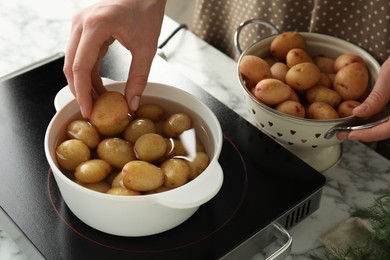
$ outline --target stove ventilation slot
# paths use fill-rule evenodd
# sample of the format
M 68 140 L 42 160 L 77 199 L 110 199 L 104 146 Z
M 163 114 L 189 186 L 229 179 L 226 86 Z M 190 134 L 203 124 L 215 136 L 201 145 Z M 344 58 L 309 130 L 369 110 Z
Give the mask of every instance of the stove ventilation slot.
M 292 208 L 278 219 L 277 220 L 278 223 L 288 230 L 290 229 L 310 215 L 319 208 L 320 200 L 321 200 L 322 190 L 319 190 L 306 199 Z

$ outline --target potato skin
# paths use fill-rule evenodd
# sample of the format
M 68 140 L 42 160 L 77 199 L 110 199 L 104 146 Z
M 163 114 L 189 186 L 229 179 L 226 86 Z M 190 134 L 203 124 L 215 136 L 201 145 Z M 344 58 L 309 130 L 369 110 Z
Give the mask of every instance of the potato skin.
M 139 137 L 147 133 L 156 133 L 157 131 L 156 124 L 151 119 L 145 118 L 139 118 L 135 119 L 128 125 L 124 131 L 123 135 L 124 139 L 128 141 L 133 144 L 134 144 Z
M 352 110 L 353 112 L 353 109 L 361 104 L 361 102 L 353 100 L 346 100 L 339 104 L 339 105 L 337 108 L 337 113 L 338 111 L 340 118 L 345 117 L 353 115 Z
M 333 89 L 338 92 L 342 99 L 343 100 L 356 100 L 360 98 L 366 91 L 368 87 L 369 79 L 369 74 L 367 69 L 364 64 L 356 62 L 343 67 L 336 74 L 333 84 Z
M 136 118 L 146 118 L 151 120 L 154 122 L 156 122 L 163 119 L 164 114 L 164 110 L 160 105 L 154 104 L 141 104 L 135 113 Z
M 334 68 L 334 64 L 335 60 L 332 58 L 324 56 L 316 56 L 314 59 L 314 63 L 317 65 L 321 72 L 322 72 L 326 74 L 330 74 L 335 73 Z
M 190 174 L 190 168 L 188 164 L 182 159 L 178 159 L 174 158 L 172 159 L 167 160 L 161 165 L 161 169 L 164 175 L 164 186 L 170 188 L 176 188 L 181 186 L 188 182 Z
M 160 135 L 153 133 L 147 133 L 138 138 L 133 147 L 136 158 L 140 160 L 147 161 L 147 162 L 154 161 L 160 158 L 166 154 L 167 148 L 167 144 L 164 138 Z
M 112 136 L 118 134 L 124 130 L 127 126 L 130 121 L 129 116 L 129 110 L 126 99 L 123 94 L 115 91 L 107 91 L 101 95 L 95 100 L 90 117 L 90 121 L 97 129 L 101 134 L 108 136 Z
M 132 190 L 139 191 L 141 192 L 154 190 L 158 188 L 163 185 L 164 181 L 164 174 L 160 168 L 150 163 L 143 161 L 131 161 L 124 166 L 121 172 L 123 182 L 124 186 Z
M 243 75 L 244 79 L 247 79 L 254 84 L 256 84 L 261 80 L 266 78 L 270 78 L 272 77 L 270 69 L 270 67 L 267 62 L 263 59 L 257 56 L 253 55 L 246 55 L 241 58 L 240 64 L 239 62 L 239 72 Z
M 72 138 L 77 139 L 82 141 L 91 149 L 92 149 L 96 148 L 100 141 L 100 136 L 96 128 L 89 122 L 85 120 L 75 120 L 71 122 L 70 122 L 68 126 L 67 127 L 67 134 L 69 138 Z
M 275 110 L 289 115 L 298 117 L 303 118 L 305 117 L 305 110 L 302 104 L 298 102 L 290 100 L 287 100 L 279 104 L 275 107 Z
M 336 119 L 340 118 L 336 110 L 332 106 L 327 103 L 323 102 L 315 102 L 311 104 L 310 104 L 307 110 L 307 112 L 308 118 L 313 119 L 326 120 Z
M 289 68 L 288 67 L 285 63 L 281 62 L 276 62 L 271 66 L 270 71 L 271 69 L 272 78 L 280 80 L 283 82 L 287 81 L 286 80 L 286 75 Z
M 111 168 L 110 164 L 103 160 L 99 159 L 93 159 L 86 161 L 78 165 L 74 172 L 75 178 L 79 181 L 83 183 L 95 183 L 103 180 L 110 174 Z
M 329 88 L 320 86 L 316 86 L 306 91 L 306 98 L 309 103 L 312 103 L 320 101 L 325 102 L 329 104 L 333 107 L 337 107 L 340 103 L 341 102 L 341 98 L 339 94 L 335 91 Z
M 313 63 L 313 61 L 309 54 L 304 50 L 299 48 L 294 48 L 290 50 L 289 50 L 286 56 L 286 63 L 289 68 L 293 67 L 295 65 L 300 63 L 307 62 Z
M 293 31 L 288 31 L 290 32 L 284 32 L 276 36 L 272 41 L 270 47 L 270 51 L 273 57 L 274 57 L 279 60 L 285 60 L 287 55 L 288 51 L 294 48 L 306 49 L 306 42 L 303 36 L 297 32 Z
M 342 68 L 353 63 L 359 63 L 364 64 L 364 60 L 359 56 L 355 54 L 347 53 L 346 53 L 339 55 L 335 60 L 333 69 L 336 74 L 341 68 Z
M 128 162 L 136 159 L 133 149 L 133 146 L 128 142 L 123 139 L 119 138 L 106 138 L 100 142 L 97 148 L 97 153 L 100 158 L 108 162 L 112 167 L 120 169 Z
M 191 129 L 192 125 L 192 121 L 190 116 L 188 114 L 184 113 L 175 113 L 168 117 L 163 126 L 164 133 L 169 137 L 175 138 L 179 136 L 185 131 Z
M 321 75 L 321 73 L 319 69 L 315 64 L 307 62 L 303 62 L 303 63 L 296 64 L 296 65 L 290 68 L 286 75 L 286 83 L 292 87 L 293 88 L 300 91 L 306 90 L 314 86 L 319 82 Z
M 90 159 L 91 155 L 90 151 L 87 145 L 83 142 L 77 139 L 69 139 L 61 143 L 56 149 L 56 158 L 59 165 L 63 168 L 67 170 L 75 170 L 77 166 L 81 163 L 86 161 Z
M 286 100 L 290 97 L 291 93 L 291 89 L 288 85 L 281 81 L 276 79 L 264 79 L 257 84 L 255 89 L 254 92 L 256 98 L 260 101 L 267 105 L 271 106 L 276 105 Z

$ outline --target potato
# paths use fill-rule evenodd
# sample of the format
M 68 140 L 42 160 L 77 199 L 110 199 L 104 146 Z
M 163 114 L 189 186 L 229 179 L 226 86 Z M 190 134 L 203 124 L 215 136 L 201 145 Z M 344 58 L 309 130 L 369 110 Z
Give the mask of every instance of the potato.
M 300 102 L 300 99 L 297 93 L 294 89 L 290 88 L 291 89 L 291 93 L 289 97 L 286 99 L 288 100 L 297 101 L 295 102 Z
M 61 143 L 56 149 L 56 158 L 59 165 L 63 168 L 67 170 L 73 170 L 81 163 L 86 161 L 90 159 L 91 155 L 90 151 L 87 145 L 83 142 L 79 140 L 75 139 L 68 139 Z
M 279 104 L 275 107 L 275 110 L 293 116 L 303 118 L 305 117 L 305 110 L 302 104 L 298 102 L 290 100 L 287 100 Z
M 145 194 L 152 194 L 159 193 L 171 190 L 172 189 L 165 186 L 162 186 L 158 188 L 157 189 L 145 192 Z
M 129 189 L 139 191 L 149 191 L 154 190 L 158 188 L 163 185 L 164 181 L 164 174 L 160 168 L 150 163 L 143 161 L 131 161 L 124 166 L 121 173 L 124 186 Z
M 322 72 L 326 74 L 330 74 L 335 73 L 334 68 L 334 64 L 335 60 L 332 58 L 324 56 L 316 56 L 314 59 L 314 63 L 317 65 L 321 72 Z
M 109 163 L 112 167 L 120 169 L 128 162 L 136 159 L 133 149 L 132 145 L 128 142 L 123 139 L 114 137 L 115 138 L 106 138 L 100 142 L 97 148 L 97 153 L 100 159 L 102 159 Z
M 164 114 L 164 110 L 160 105 L 154 104 L 141 104 L 135 113 L 136 118 L 144 118 L 152 120 L 154 122 L 156 122 L 163 119 Z
M 306 91 L 306 100 L 310 103 L 319 102 L 319 101 L 327 103 L 333 107 L 337 107 L 340 103 L 341 102 L 341 98 L 339 94 L 335 91 L 329 88 L 321 86 L 316 86 Z
M 299 48 L 294 48 L 290 50 L 289 50 L 286 56 L 286 63 L 289 68 L 290 68 L 297 64 L 305 62 L 313 63 L 313 61 L 309 54 L 304 50 Z
M 317 85 L 322 86 L 329 88 L 333 87 L 332 86 L 332 82 L 329 76 L 328 75 L 328 74 L 321 72 L 320 75 L 320 79 L 318 83 L 317 84 Z
M 192 128 L 192 120 L 190 116 L 188 114 L 184 113 L 176 113 L 171 115 L 170 115 L 165 122 L 163 126 L 164 134 L 165 132 L 166 136 L 175 138 L 181 135 L 183 132 Z
M 308 118 L 315 119 L 324 120 L 328 120 L 337 119 L 340 117 L 339 116 L 336 110 L 332 106 L 327 103 L 323 102 L 314 102 L 308 107 L 307 112 Z
M 130 121 L 129 114 L 129 110 L 126 99 L 123 94 L 115 91 L 107 91 L 98 97 L 94 102 L 92 111 L 90 117 L 90 121 L 97 129 L 101 134 L 108 136 L 113 136 L 118 134 L 122 132 L 126 128 Z
M 115 177 L 111 182 L 111 187 L 124 187 L 124 186 L 121 173 L 119 171 Z
M 275 62 L 276 64 L 277 60 L 273 57 L 266 57 L 262 59 L 264 59 L 264 61 L 266 61 L 270 68 Z
M 170 160 L 166 160 L 161 166 L 161 169 L 164 175 L 164 186 L 170 188 L 175 188 L 179 187 L 183 185 L 189 180 L 190 172 L 190 168 L 188 164 L 182 159 L 168 159 Z
M 296 90 L 306 90 L 314 86 L 319 82 L 321 75 L 321 73 L 319 69 L 315 64 L 307 62 L 305 62 L 297 64 L 289 69 L 286 75 L 286 83 Z
M 147 133 L 155 133 L 157 132 L 157 128 L 155 123 L 150 119 L 144 118 L 138 118 L 134 120 L 126 127 L 126 128 L 123 134 L 125 140 L 129 141 L 130 143 L 134 144 L 139 137 Z
M 77 166 L 74 173 L 75 177 L 77 180 L 86 184 L 89 183 L 95 183 L 103 180 L 109 175 L 111 171 L 111 167 L 110 164 L 103 160 L 99 159 L 90 159 L 90 160 L 83 162 Z
M 359 56 L 355 54 L 345 53 L 340 55 L 335 59 L 333 69 L 336 74 L 341 68 L 342 68 L 350 64 L 355 63 L 359 63 L 364 64 L 364 60 Z
M 87 188 L 98 192 L 105 193 L 111 188 L 111 185 L 104 181 L 100 181 L 100 182 L 84 184 L 83 186 Z
M 121 196 L 135 196 L 140 195 L 142 194 L 138 191 L 133 190 L 123 187 L 113 187 L 106 191 L 107 194 Z
M 67 135 L 69 138 L 81 140 L 83 142 L 91 149 L 95 149 L 100 141 L 100 137 L 98 132 L 94 126 L 89 122 L 85 120 L 73 120 L 67 127 Z
M 257 84 L 254 92 L 257 99 L 267 105 L 271 106 L 276 105 L 288 99 L 291 94 L 291 90 L 290 86 L 289 86 L 283 82 L 277 79 L 264 79 Z
M 285 82 L 285 78 L 288 70 L 289 69 L 285 63 L 281 62 L 276 62 L 271 66 L 270 71 L 271 69 L 272 78 L 274 78 L 283 81 L 281 82 Z
M 241 60 L 239 63 L 239 71 L 245 80 L 246 79 L 247 79 L 255 84 L 256 84 L 261 80 L 266 78 L 270 78 L 272 77 L 270 69 L 270 67 L 266 61 L 259 57 L 254 55 L 246 55 L 241 58 Z
M 353 115 L 352 110 L 353 112 L 353 109 L 361 104 L 362 103 L 354 100 L 346 100 L 342 102 L 341 102 L 337 108 L 337 113 L 338 111 L 340 118 L 345 117 Z
M 197 152 L 195 159 L 187 162 L 189 166 L 190 170 L 189 180 L 190 179 L 194 179 L 202 173 L 208 166 L 210 162 L 209 156 L 204 152 Z
M 162 136 L 154 133 L 147 133 L 149 134 L 145 134 L 138 138 L 134 145 L 134 152 L 136 157 L 140 160 L 147 161 L 147 162 L 156 160 L 165 155 L 167 150 L 167 144 Z
M 336 74 L 333 84 L 333 89 L 338 92 L 342 99 L 343 100 L 355 100 L 360 98 L 366 91 L 368 87 L 369 79 L 369 74 L 367 69 L 364 64 L 356 62 L 343 67 Z
M 283 60 L 285 59 L 288 52 L 290 50 L 294 48 L 299 48 L 304 50 L 306 47 L 306 42 L 303 36 L 297 32 L 291 31 L 287 32 L 284 32 L 276 36 L 272 41 L 270 45 L 270 51 L 273 57 L 274 57 L 279 60 Z

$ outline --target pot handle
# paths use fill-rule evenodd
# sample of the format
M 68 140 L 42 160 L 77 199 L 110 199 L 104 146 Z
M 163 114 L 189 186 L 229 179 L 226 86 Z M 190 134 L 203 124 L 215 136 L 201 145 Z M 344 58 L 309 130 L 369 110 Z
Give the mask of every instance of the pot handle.
M 249 259 L 280 260 L 284 260 L 290 254 L 292 245 L 292 237 L 286 229 L 276 222 L 272 222 L 272 223 L 251 237 L 246 241 L 239 245 L 234 249 L 220 259 L 221 260 Z M 271 254 L 269 255 L 265 252 L 265 248 L 269 250 L 272 244 L 272 249 L 275 248 Z M 279 243 L 273 243 L 277 241 Z
M 272 31 L 272 34 L 280 34 L 279 30 L 272 24 L 264 20 L 255 18 L 254 19 L 250 19 L 243 22 L 238 26 L 235 32 L 234 37 L 234 44 L 239 55 L 241 55 L 243 51 L 242 50 L 239 41 L 239 37 L 241 32 L 243 28 L 249 24 L 259 24 L 264 26 Z
M 208 201 L 216 195 L 220 189 L 222 185 L 223 181 L 223 172 L 222 168 L 217 160 L 213 161 L 215 162 L 211 162 L 207 169 L 207 174 L 202 173 L 197 177 L 186 184 L 180 187 L 180 189 L 173 189 L 159 194 L 159 196 L 156 196 L 157 203 L 171 208 L 182 209 L 192 208 L 197 207 L 203 204 Z

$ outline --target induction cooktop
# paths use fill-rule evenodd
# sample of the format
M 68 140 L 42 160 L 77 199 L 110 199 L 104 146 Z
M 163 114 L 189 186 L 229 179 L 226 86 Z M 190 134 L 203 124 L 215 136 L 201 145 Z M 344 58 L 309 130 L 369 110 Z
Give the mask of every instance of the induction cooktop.
M 210 201 L 204 205 L 189 219 L 177 227 L 159 234 L 143 237 L 119 237 L 102 233 L 86 225 L 73 215 L 63 200 L 47 163 L 43 147 L 46 128 L 55 112 L 53 101 L 58 91 L 67 84 L 62 72 L 64 56 L 60 54 L 44 62 L 5 77 L 0 82 L 0 107 L 1 169 L 0 206 L 36 250 L 46 259 L 214 259 L 224 258 L 229 259 L 232 251 L 236 252 L 272 223 L 278 223 L 288 230 L 318 209 L 325 178 L 320 174 L 216 99 L 175 70 L 164 60 L 156 56 L 149 79 L 177 86 L 197 96 L 212 109 L 221 123 L 224 139 L 220 162 L 224 172 L 224 183 L 219 193 Z M 122 80 L 126 78 L 128 70 L 127 65 L 123 65 L 115 54 L 108 54 L 102 65 L 102 76 L 116 80 Z

